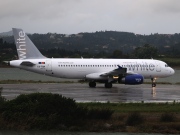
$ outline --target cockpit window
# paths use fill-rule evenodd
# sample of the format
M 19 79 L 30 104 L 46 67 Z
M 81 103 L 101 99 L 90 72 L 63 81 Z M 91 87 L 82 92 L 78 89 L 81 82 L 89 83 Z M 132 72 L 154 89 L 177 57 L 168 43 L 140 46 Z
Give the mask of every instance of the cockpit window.
M 169 67 L 166 63 L 165 66 L 165 67 Z

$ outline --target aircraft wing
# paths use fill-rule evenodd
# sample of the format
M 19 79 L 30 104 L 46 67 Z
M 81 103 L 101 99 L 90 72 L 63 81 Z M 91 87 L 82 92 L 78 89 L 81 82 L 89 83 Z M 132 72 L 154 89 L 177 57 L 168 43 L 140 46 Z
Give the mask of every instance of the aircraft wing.
M 105 77 L 109 76 L 113 76 L 126 75 L 124 76 L 129 75 L 138 74 L 136 73 L 131 71 L 127 71 L 127 68 L 124 68 L 120 66 L 118 66 L 118 68 L 111 71 L 100 74 L 100 76 Z
M 134 72 L 129 71 L 125 74 L 128 75 L 139 74 Z
M 115 76 L 127 74 L 127 68 L 124 68 L 120 66 L 118 66 L 118 68 L 108 72 L 100 74 L 100 76 L 104 77 L 111 76 Z

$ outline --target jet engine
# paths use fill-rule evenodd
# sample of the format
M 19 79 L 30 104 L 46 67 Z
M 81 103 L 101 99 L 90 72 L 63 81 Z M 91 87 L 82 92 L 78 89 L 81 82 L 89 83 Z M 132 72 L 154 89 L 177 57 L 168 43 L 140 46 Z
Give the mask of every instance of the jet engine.
M 128 75 L 122 78 L 118 78 L 118 83 L 126 84 L 133 85 L 142 84 L 144 80 L 144 77 L 142 75 L 138 74 L 133 74 L 135 75 Z

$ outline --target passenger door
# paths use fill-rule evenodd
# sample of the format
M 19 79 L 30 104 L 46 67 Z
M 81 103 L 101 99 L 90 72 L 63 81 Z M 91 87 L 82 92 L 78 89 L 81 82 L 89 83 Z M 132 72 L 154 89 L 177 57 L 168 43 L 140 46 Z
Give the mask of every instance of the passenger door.
M 154 62 L 156 63 L 156 70 L 157 72 L 161 72 L 161 67 L 159 62 L 158 61 Z
M 46 71 L 50 71 L 48 72 L 52 71 L 52 65 L 51 60 L 46 60 Z

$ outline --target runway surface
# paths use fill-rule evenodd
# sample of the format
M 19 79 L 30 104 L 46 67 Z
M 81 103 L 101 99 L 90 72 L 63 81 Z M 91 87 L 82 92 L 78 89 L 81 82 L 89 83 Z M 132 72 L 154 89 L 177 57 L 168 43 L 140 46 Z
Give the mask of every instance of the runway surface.
M 55 93 L 63 95 L 63 96 L 72 98 L 78 102 L 143 102 L 141 101 L 148 102 L 172 102 L 174 101 L 179 102 L 180 100 L 180 85 L 164 85 L 158 84 L 156 88 L 156 92 L 152 94 L 152 89 L 150 84 L 136 85 L 131 85 L 115 84 L 114 83 L 113 88 L 110 89 L 104 88 L 104 84 L 97 84 L 97 88 L 90 88 L 89 89 L 88 84 L 84 83 L 83 84 L 79 83 L 64 83 L 46 84 L 40 83 L 42 84 L 1 84 L 0 87 L 3 87 L 2 96 L 9 100 L 14 98 L 21 94 L 25 94 L 41 92 L 51 93 Z

